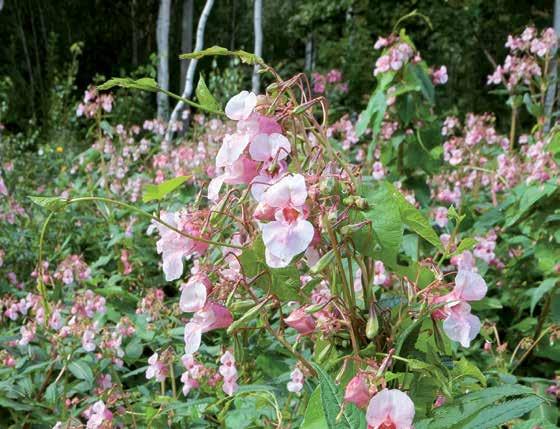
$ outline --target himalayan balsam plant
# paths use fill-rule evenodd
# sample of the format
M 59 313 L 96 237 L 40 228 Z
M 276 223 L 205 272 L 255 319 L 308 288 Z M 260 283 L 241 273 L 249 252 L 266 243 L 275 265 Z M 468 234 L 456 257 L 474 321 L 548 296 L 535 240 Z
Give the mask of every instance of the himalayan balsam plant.
M 356 125 L 345 114 L 329 125 L 329 103 L 322 95 L 329 84 L 342 94 L 346 89 L 339 71 L 313 75 L 313 86 L 304 73 L 285 80 L 259 58 L 245 52 L 216 47 L 182 56 L 186 59 L 228 54 L 251 64 L 257 62 L 272 82 L 261 95 L 243 91 L 229 99 L 223 109 L 200 78 L 193 107 L 219 118 L 194 117 L 204 136 L 188 148 L 163 139 L 167 125 L 179 131 L 184 124 L 149 121 L 142 127 L 108 126 L 104 118 L 115 100 L 105 90 L 118 86 L 158 92 L 153 79 L 113 79 L 87 92 L 76 113 L 96 123 L 93 148 L 81 156 L 73 172 L 101 167 L 102 178 L 88 183 L 86 196 L 31 197 L 49 213 L 40 234 L 39 261 L 35 270 L 37 293 L 2 298 L 3 317 L 20 328 L 0 355 L 5 370 L 23 365 L 21 359 L 42 359 L 43 382 L 35 397 L 57 410 L 43 421 L 58 429 L 68 427 L 229 427 L 418 429 L 425 428 L 495 428 L 548 404 L 544 395 L 505 376 L 518 365 L 517 350 L 531 350 L 536 344 L 518 346 L 506 369 L 502 356 L 508 348 L 497 339 L 497 372 L 483 373 L 469 353 L 474 347 L 491 353 L 495 325 L 479 315 L 497 283 L 495 274 L 507 264 L 496 250 L 503 225 L 487 223 L 471 229 L 473 215 L 464 208 L 475 200 L 478 212 L 498 207 L 516 185 L 552 183 L 559 170 L 553 154 L 545 150 L 548 139 L 542 128 L 513 142 L 515 123 L 509 137 L 498 133 L 493 114 L 469 114 L 464 121 L 452 116 L 440 121 L 435 108 L 435 87 L 447 83 L 446 66 L 429 67 L 404 31 L 379 39 L 374 48 L 380 52 L 373 71 L 378 84 Z M 118 248 L 119 279 L 94 280 L 105 260 L 89 265 L 81 254 L 71 254 L 50 267 L 45 234 L 54 219 L 82 204 L 94 204 L 107 221 L 121 226 L 129 240 L 149 240 L 154 252 L 139 265 L 131 246 Z M 540 60 L 551 56 L 557 40 L 548 31 L 507 41 L 514 54 L 488 80 L 493 84 L 504 82 L 511 97 L 518 97 L 518 84 L 542 92 Z M 140 300 L 116 282 L 135 275 L 141 285 L 143 271 L 159 264 L 165 280 L 161 287 L 145 289 Z M 537 342 L 559 332 L 553 324 L 542 327 Z M 195 194 L 185 202 L 176 191 L 189 185 Z M 131 304 L 135 309 L 124 317 L 118 310 Z M 540 101 L 530 92 L 531 107 Z M 64 291 L 75 291 L 70 302 Z M 143 230 L 132 226 L 145 220 Z

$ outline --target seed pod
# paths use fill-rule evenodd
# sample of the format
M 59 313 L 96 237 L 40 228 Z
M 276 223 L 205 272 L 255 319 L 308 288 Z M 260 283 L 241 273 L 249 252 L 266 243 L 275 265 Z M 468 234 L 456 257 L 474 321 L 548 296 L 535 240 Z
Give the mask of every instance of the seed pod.
M 333 250 L 330 250 L 322 256 L 316 264 L 312 267 L 311 266 L 310 272 L 313 274 L 317 274 L 321 272 L 325 269 L 331 264 L 334 259 L 335 254 Z
M 368 319 L 366 326 L 366 337 L 371 340 L 376 336 L 379 331 L 379 321 L 377 316 L 377 312 L 374 303 L 370 307 Z

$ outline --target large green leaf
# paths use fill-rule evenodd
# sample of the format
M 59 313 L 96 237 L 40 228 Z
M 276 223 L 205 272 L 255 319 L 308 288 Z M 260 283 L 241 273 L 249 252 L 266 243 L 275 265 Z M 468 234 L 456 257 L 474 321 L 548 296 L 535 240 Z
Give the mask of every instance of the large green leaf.
M 400 213 L 402 221 L 411 230 L 426 240 L 435 247 L 441 251 L 445 251 L 443 245 L 439 237 L 432 227 L 427 219 L 411 204 L 405 198 L 391 183 L 386 182 L 386 186 L 387 186 L 391 196 L 397 203 Z
M 97 87 L 98 90 L 107 90 L 117 86 L 126 88 L 137 89 L 152 92 L 157 92 L 159 89 L 157 82 L 152 78 L 145 77 L 135 80 L 131 78 L 112 78 Z
M 299 429 L 323 429 L 327 427 L 327 423 L 324 412 L 322 404 L 321 393 L 321 388 L 319 385 L 313 392 L 308 402 L 303 421 Z
M 395 261 L 403 238 L 403 224 L 401 218 L 399 206 L 391 194 L 388 187 L 381 184 L 366 184 L 362 194 L 369 204 L 369 209 L 363 213 L 365 218 L 371 221 L 372 227 L 376 238 L 383 251 L 385 262 L 390 262 Z
M 213 46 L 203 50 L 190 53 L 182 54 L 178 57 L 181 59 L 194 59 L 198 60 L 207 56 L 234 56 L 238 57 L 241 61 L 248 64 L 263 63 L 262 59 L 256 55 L 242 50 L 231 51 L 223 47 L 217 46 Z
M 55 196 L 55 197 L 30 196 L 29 196 L 28 198 L 34 203 L 50 211 L 57 211 L 63 208 L 68 204 L 68 200 L 64 198 Z
M 416 429 L 485 429 L 494 428 L 514 418 L 520 417 L 540 405 L 543 399 L 535 394 L 529 387 L 513 384 L 488 388 L 464 395 L 434 411 L 434 416 L 416 423 Z
M 360 115 L 356 127 L 356 135 L 359 137 L 364 134 L 371 122 L 372 118 L 374 118 L 374 122 L 372 128 L 372 137 L 374 138 L 379 132 L 381 125 L 381 123 L 387 107 L 387 100 L 385 94 L 385 90 L 394 77 L 394 72 L 383 73 L 380 78 L 377 86 L 369 101 L 366 109 Z
M 560 278 L 549 278 L 542 281 L 538 287 L 532 289 L 528 292 L 531 297 L 531 303 L 530 310 L 532 315 L 536 306 L 543 296 L 549 292 L 554 289 L 555 286 L 559 279 Z
M 202 75 L 200 75 L 196 89 L 195 93 L 200 105 L 209 110 L 222 111 L 222 108 L 220 104 L 214 97 L 209 90 Z

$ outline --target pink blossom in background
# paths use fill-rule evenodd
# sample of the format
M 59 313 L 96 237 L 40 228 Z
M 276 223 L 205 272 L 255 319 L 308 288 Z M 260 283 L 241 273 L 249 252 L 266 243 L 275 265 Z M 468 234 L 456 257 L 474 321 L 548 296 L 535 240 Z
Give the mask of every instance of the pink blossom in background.
M 85 417 L 88 419 L 86 425 L 86 429 L 100 429 L 106 427 L 105 423 L 111 422 L 113 418 L 113 414 L 106 406 L 104 402 L 100 400 L 96 402 L 89 408 L 84 412 Z
M 169 370 L 168 365 L 160 360 L 157 351 L 148 360 L 148 367 L 146 371 L 146 379 L 154 379 L 159 382 L 163 381 L 167 378 Z
M 290 373 L 290 380 L 287 384 L 287 391 L 294 393 L 299 393 L 302 391 L 304 384 L 304 375 L 302 371 L 297 367 Z
M 367 408 L 366 419 L 369 426 L 373 429 L 412 429 L 412 425 L 415 413 L 414 403 L 407 394 L 397 389 L 383 389 L 370 400 Z
M 223 384 L 222 389 L 226 394 L 230 396 L 237 391 L 238 387 L 237 383 L 238 375 L 237 370 L 235 364 L 235 359 L 232 353 L 228 350 L 221 356 L 220 361 L 221 364 L 218 370 L 223 378 Z
M 227 328 L 233 322 L 233 318 L 230 312 L 225 306 L 212 302 L 208 302 L 203 309 L 196 312 L 193 317 L 185 326 L 184 332 L 185 354 L 193 354 L 199 349 L 201 344 L 202 334 L 211 330 Z

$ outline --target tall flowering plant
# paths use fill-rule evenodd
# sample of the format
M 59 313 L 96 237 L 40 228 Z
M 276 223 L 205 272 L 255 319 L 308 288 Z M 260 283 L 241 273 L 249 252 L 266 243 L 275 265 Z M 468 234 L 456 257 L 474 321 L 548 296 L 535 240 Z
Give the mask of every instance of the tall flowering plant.
M 118 207 L 149 221 L 148 233 L 165 279 L 163 286 L 144 291 L 141 299 L 134 300 L 134 316 L 119 318 L 106 306 L 114 304 L 89 289 L 70 306 L 56 298 L 61 287 L 92 280 L 98 267 L 89 267 L 79 254 L 62 260 L 52 277 L 43 261 L 44 241 L 41 237 L 36 293 L 22 300 L 7 298 L 8 318 L 26 320 L 10 350 L 0 355 L 8 368 L 14 366 L 16 347 L 31 347 L 42 335 L 52 339 L 54 357 L 67 356 L 68 364 L 53 360 L 38 397 L 57 395 L 57 383 L 67 371 L 80 380 L 67 395 L 59 427 L 80 417 L 91 428 L 150 425 L 154 422 L 241 425 L 227 410 L 231 407 L 265 427 L 393 428 L 494 427 L 519 417 L 545 402 L 529 388 L 482 373 L 476 364 L 466 358 L 473 347 L 482 347 L 481 331 L 487 339 L 487 327 L 478 310 L 496 285 L 486 281 L 478 260 L 500 261 L 494 252 L 497 238 L 495 229 L 471 237 L 456 197 L 454 206 L 423 209 L 404 179 L 427 169 L 414 165 L 414 150 L 426 151 L 428 158 L 469 159 L 472 153 L 456 142 L 440 149 L 426 146 L 423 137 L 434 129 L 434 85 L 446 83 L 446 70 L 429 68 L 404 32 L 379 40 L 376 47 L 383 50 L 373 72 L 380 82 L 356 127 L 356 139 L 369 135 L 364 155 L 356 158 L 334 148 L 328 121 L 328 100 L 314 93 L 304 73 L 285 80 L 255 55 L 216 47 L 184 56 L 234 55 L 249 63 L 258 63 L 273 79 L 263 95 L 242 91 L 221 107 L 201 79 L 196 90 L 198 102 L 186 101 L 195 107 L 223 117 L 230 122 L 219 137 L 211 166 L 197 180 L 197 197 L 185 205 L 173 192 L 190 180 L 174 161 L 173 142 L 162 142 L 165 149 L 154 161 L 158 169 L 181 172 L 181 176 L 144 187 L 143 207 L 107 197 L 32 197 L 35 202 L 50 212 L 43 229 L 68 206 L 89 202 Z M 98 92 L 116 85 L 153 91 L 160 90 L 152 79 L 114 79 L 98 88 Z M 500 145 L 503 139 L 492 130 L 490 118 L 478 119 L 475 145 L 489 140 Z M 118 287 L 110 296 L 130 300 L 130 292 Z M 135 269 L 122 251 L 119 255 L 123 271 Z M 461 139 L 459 131 L 447 121 L 448 134 Z M 278 387 L 290 393 L 278 399 Z

